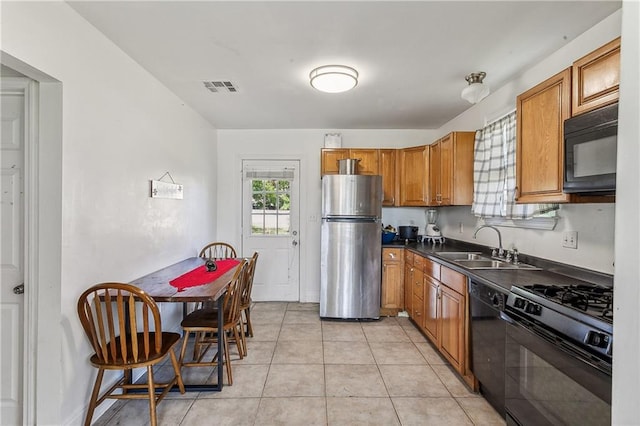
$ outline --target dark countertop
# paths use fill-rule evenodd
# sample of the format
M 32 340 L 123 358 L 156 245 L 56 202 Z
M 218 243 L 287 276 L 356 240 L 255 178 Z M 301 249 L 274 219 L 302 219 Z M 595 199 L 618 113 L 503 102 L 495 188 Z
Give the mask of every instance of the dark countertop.
M 583 284 L 587 282 L 609 287 L 613 287 L 613 276 L 598 272 L 522 254 L 519 255 L 520 261 L 543 269 L 537 271 L 517 269 L 485 270 L 473 270 L 464 268 L 438 255 L 439 252 L 472 251 L 481 252 L 486 255 L 490 256 L 490 248 L 475 244 L 455 240 L 447 239 L 445 244 L 417 243 L 413 242 L 406 244 L 400 241 L 395 241 L 388 244 L 383 244 L 382 248 L 402 247 L 428 258 L 466 275 L 472 279 L 493 287 L 507 293 L 513 285 L 526 285 L 538 283 L 543 284 Z

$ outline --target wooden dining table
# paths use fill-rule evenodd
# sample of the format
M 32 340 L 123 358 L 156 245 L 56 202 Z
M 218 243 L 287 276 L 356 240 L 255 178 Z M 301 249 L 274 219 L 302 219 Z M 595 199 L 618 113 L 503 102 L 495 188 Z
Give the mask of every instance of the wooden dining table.
M 206 260 L 198 257 L 192 257 L 161 269 L 134 280 L 129 283 L 143 290 L 157 302 L 164 302 L 183 303 L 183 312 L 186 312 L 186 303 L 191 302 L 217 302 L 218 324 L 223 324 L 223 297 L 239 265 L 234 267 L 208 283 L 179 290 L 169 283 L 174 279 L 204 264 Z M 221 391 L 223 387 L 224 339 L 217 338 L 217 384 L 184 384 L 187 391 Z M 177 385 L 171 390 L 178 390 Z

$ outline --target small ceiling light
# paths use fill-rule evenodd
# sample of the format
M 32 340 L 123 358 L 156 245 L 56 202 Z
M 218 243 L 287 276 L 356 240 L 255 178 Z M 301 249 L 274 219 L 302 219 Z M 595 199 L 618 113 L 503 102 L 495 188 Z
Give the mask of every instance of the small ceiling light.
M 471 103 L 476 104 L 489 95 L 490 91 L 488 85 L 482 83 L 487 73 L 483 72 L 478 72 L 476 73 L 472 73 L 466 76 L 465 79 L 469 85 L 462 90 L 461 97 Z
M 320 91 L 330 93 L 338 93 L 347 91 L 352 89 L 357 85 L 359 73 L 351 67 L 339 65 L 328 65 L 316 68 L 310 72 L 309 78 L 311 86 Z

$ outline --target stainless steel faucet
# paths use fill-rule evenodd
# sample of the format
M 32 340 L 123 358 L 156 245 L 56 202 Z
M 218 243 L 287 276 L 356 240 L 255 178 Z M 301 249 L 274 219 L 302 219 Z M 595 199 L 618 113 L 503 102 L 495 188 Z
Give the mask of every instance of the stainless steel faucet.
M 495 230 L 498 236 L 499 247 L 498 250 L 498 257 L 504 257 L 504 251 L 502 245 L 501 233 L 500 232 L 496 227 L 489 225 L 483 225 L 476 229 L 476 230 L 473 235 L 473 237 L 475 240 L 478 232 L 478 231 L 484 228 L 489 228 Z

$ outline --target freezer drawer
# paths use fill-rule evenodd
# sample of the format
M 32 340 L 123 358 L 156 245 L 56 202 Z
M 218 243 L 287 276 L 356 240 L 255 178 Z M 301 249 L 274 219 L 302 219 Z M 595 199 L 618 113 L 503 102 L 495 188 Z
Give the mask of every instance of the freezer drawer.
M 381 217 L 382 189 L 382 183 L 381 176 L 357 175 L 325 175 L 322 179 L 322 217 Z
M 381 233 L 379 221 L 370 221 L 324 220 L 322 224 L 321 249 L 321 277 L 320 316 L 324 318 L 349 319 L 379 319 L 380 311 L 381 263 Z

